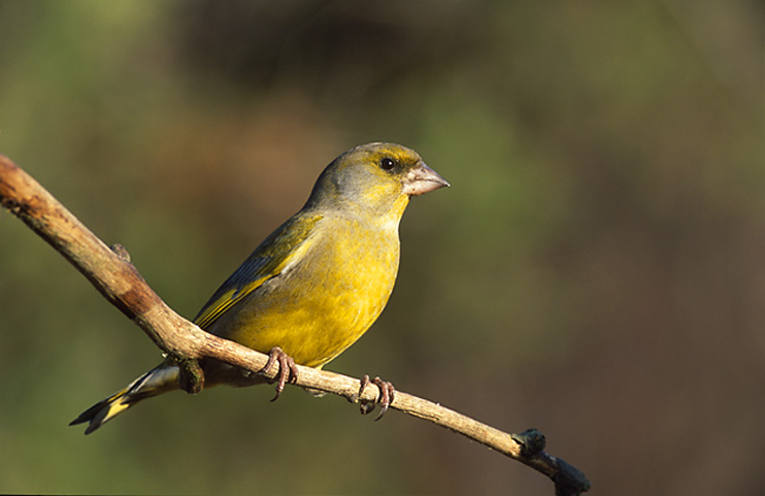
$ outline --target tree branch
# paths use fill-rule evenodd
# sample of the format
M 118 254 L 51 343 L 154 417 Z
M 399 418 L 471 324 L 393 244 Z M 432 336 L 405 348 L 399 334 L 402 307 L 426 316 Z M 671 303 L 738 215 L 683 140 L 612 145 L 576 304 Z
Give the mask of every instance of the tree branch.
M 0 154 L 0 204 L 19 218 L 67 259 L 113 304 L 138 325 L 158 347 L 181 363 L 183 388 L 192 393 L 202 389 L 204 376 L 195 360 L 210 357 L 256 373 L 266 364 L 268 356 L 236 343 L 205 332 L 170 309 L 149 286 L 130 262 L 126 251 L 120 245 L 110 248 L 91 232 L 44 188 L 9 159 Z M 564 461 L 545 452 L 545 440 L 542 434 L 532 429 L 519 434 L 506 433 L 435 403 L 398 391 L 390 407 L 444 427 L 487 446 L 548 476 L 554 481 L 557 495 L 577 495 L 588 490 L 590 485 L 584 474 Z M 354 402 L 374 402 L 380 393 L 375 384 L 370 384 L 359 398 L 359 379 L 298 365 L 299 375 L 297 385 L 338 395 Z M 275 363 L 264 375 L 273 380 L 279 369 Z

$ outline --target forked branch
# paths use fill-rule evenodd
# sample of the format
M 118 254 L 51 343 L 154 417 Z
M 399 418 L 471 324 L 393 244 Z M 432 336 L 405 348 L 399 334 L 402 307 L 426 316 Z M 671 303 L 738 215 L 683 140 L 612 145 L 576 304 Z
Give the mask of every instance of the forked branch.
M 67 259 L 113 304 L 138 325 L 164 352 L 178 360 L 182 368 L 182 387 L 189 392 L 198 392 L 203 386 L 204 377 L 196 359 L 210 357 L 256 373 L 267 363 L 267 355 L 205 332 L 170 309 L 148 285 L 131 263 L 125 250 L 118 246 L 110 248 L 91 232 L 44 188 L 9 159 L 0 154 L 0 204 L 19 218 Z M 392 408 L 450 429 L 527 465 L 552 478 L 557 495 L 577 495 L 588 490 L 590 485 L 583 473 L 561 459 L 546 453 L 544 436 L 534 429 L 518 434 L 506 433 L 435 403 L 401 392 L 396 393 Z M 358 398 L 360 379 L 298 365 L 299 375 L 296 385 L 335 394 L 354 402 L 373 402 L 378 397 L 379 388 L 371 383 Z M 264 375 L 274 379 L 279 369 L 275 364 Z

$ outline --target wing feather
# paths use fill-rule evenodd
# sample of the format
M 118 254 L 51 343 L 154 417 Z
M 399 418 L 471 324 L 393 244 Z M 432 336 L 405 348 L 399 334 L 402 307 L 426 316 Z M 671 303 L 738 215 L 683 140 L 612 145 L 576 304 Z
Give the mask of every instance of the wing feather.
M 299 213 L 288 220 L 267 237 L 230 277 L 216 291 L 195 317 L 194 322 L 202 328 L 208 327 L 224 313 L 263 284 L 267 280 L 279 275 L 287 267 L 301 257 L 307 247 L 307 242 L 316 224 L 323 216 L 315 214 L 303 214 Z

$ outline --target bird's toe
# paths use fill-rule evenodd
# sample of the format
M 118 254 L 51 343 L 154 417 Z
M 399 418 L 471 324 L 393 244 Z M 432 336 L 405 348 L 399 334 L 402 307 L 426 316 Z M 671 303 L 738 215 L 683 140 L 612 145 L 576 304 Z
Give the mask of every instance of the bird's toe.
M 277 346 L 270 349 L 268 361 L 258 373 L 265 374 L 272 366 L 276 361 L 279 365 L 279 369 L 278 374 L 275 378 L 276 384 L 276 393 L 274 397 L 271 401 L 276 401 L 279 397 L 284 388 L 287 383 L 296 383 L 298 376 L 298 370 L 295 362 L 293 358 L 285 353 L 280 347 Z
M 361 398 L 363 391 L 370 383 L 374 383 L 379 388 L 380 394 L 375 402 L 360 401 L 360 410 L 362 415 L 369 414 L 375 407 L 379 403 L 380 409 L 378 416 L 374 420 L 380 420 L 387 411 L 395 396 L 395 388 L 391 382 L 382 380 L 379 376 L 370 381 L 369 375 L 365 374 L 361 379 L 358 397 Z

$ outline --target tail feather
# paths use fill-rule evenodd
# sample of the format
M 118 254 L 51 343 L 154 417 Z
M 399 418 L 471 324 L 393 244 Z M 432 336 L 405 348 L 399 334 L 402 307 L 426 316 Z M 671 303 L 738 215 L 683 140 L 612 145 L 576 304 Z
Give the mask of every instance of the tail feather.
M 83 412 L 69 424 L 70 426 L 88 422 L 89 424 L 84 434 L 90 434 L 105 423 L 143 399 L 161 394 L 171 390 L 178 389 L 178 370 L 177 366 L 166 364 L 161 364 L 135 380 L 126 387 L 92 406 Z
M 68 425 L 74 425 L 89 422 L 84 434 L 89 434 L 108 421 L 134 404 L 136 402 L 130 402 L 126 396 L 128 390 L 126 388 L 106 399 L 99 402 L 94 405 L 81 414 Z

